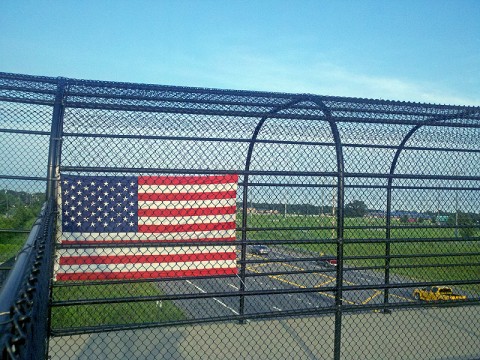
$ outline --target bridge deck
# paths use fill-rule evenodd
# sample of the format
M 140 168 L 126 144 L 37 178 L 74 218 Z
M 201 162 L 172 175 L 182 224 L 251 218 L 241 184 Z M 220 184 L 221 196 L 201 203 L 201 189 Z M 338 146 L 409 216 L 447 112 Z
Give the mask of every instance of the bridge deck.
M 150 359 L 285 359 L 332 359 L 334 332 L 334 319 L 331 315 L 312 318 L 252 321 L 244 325 L 229 323 L 222 323 L 184 327 L 176 327 L 58 337 L 50 339 L 50 352 L 52 360 L 61 359 L 131 359 L 135 358 Z M 437 308 L 409 311 L 396 311 L 391 314 L 371 313 L 344 315 L 342 331 L 342 359 L 480 359 L 480 308 L 476 306 L 443 309 Z

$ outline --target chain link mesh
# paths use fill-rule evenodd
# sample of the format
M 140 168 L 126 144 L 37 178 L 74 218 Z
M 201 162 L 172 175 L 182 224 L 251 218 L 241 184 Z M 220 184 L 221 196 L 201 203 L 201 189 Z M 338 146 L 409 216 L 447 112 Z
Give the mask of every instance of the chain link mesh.
M 475 359 L 480 357 L 479 299 L 480 295 L 480 181 L 480 108 L 294 94 L 265 93 L 29 77 L 4 74 L 0 77 L 0 151 L 7 160 L 0 182 L 33 194 L 29 183 L 55 184 L 57 209 L 48 355 L 50 359 L 198 359 L 203 358 L 316 359 Z

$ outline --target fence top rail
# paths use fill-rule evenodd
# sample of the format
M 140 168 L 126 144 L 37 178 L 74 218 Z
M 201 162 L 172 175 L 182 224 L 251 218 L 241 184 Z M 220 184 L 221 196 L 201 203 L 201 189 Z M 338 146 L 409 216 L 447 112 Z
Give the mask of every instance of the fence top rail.
M 7 91 L 10 96 L 1 98 L 6 101 L 15 101 L 27 103 L 42 101 L 49 104 L 57 85 L 64 84 L 66 91 L 65 104 L 77 107 L 94 108 L 110 108 L 131 110 L 136 108 L 158 110 L 162 108 L 171 109 L 199 109 L 212 108 L 229 113 L 250 113 L 256 117 L 271 113 L 272 109 L 286 104 L 295 99 L 300 100 L 277 115 L 277 116 L 298 118 L 300 114 L 306 117 L 321 116 L 322 110 L 316 103 L 321 102 L 335 121 L 355 117 L 390 123 L 393 119 L 397 123 L 404 123 L 410 125 L 414 122 L 430 121 L 432 117 L 447 117 L 455 122 L 459 120 L 480 122 L 480 107 L 470 106 L 445 105 L 398 101 L 292 93 L 216 89 L 208 88 L 113 82 L 25 75 L 0 72 L 0 93 Z M 31 96 L 24 96 L 26 92 Z

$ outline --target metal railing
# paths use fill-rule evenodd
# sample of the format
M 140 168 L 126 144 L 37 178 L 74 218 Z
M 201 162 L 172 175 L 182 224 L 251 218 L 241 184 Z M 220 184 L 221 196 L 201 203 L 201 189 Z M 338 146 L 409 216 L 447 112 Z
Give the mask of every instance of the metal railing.
M 2 359 L 12 359 L 41 358 L 47 355 L 47 342 L 48 332 L 46 319 L 48 318 L 49 276 L 51 259 L 49 255 L 52 245 L 51 241 L 53 220 L 52 208 L 53 202 L 49 206 L 45 204 L 40 215 L 35 222 L 24 246 L 18 255 L 0 293 L 0 340 Z
M 29 161 L 12 156 L 0 179 L 11 188 L 31 182 L 44 187 L 54 215 L 46 238 L 50 247 L 46 274 L 38 284 L 50 289 L 39 302 L 49 301 L 48 316 L 37 325 L 48 330 L 48 355 L 52 358 L 194 358 L 199 357 L 236 358 L 440 358 L 451 357 L 476 358 L 480 356 L 478 309 L 480 297 L 480 142 L 480 107 L 436 105 L 301 94 L 284 94 L 118 83 L 0 74 L 0 135 L 10 140 L 17 153 L 33 153 L 31 138 L 43 151 L 41 159 Z M 268 346 L 261 346 L 263 333 L 269 333 Z M 443 294 L 437 293 L 438 287 L 448 287 Z M 275 353 L 288 343 L 292 348 Z

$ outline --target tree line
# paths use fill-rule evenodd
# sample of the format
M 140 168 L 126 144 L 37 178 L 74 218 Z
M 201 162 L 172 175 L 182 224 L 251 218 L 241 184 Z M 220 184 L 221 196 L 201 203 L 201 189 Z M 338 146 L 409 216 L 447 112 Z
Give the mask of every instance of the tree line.
M 44 194 L 40 193 L 29 193 L 21 191 L 17 191 L 2 189 L 0 191 L 0 229 L 17 229 L 23 227 L 24 224 L 31 219 L 36 217 L 40 210 L 44 198 Z
M 302 215 L 331 215 L 336 213 L 336 207 L 325 205 L 317 206 L 310 204 L 278 204 L 249 202 L 247 208 L 253 208 L 260 211 L 272 211 L 284 214 L 284 213 Z M 345 217 L 362 217 L 366 215 L 369 210 L 363 201 L 355 200 L 346 204 L 344 210 Z M 242 203 L 237 201 L 237 208 L 242 208 Z
M 429 222 L 433 224 L 448 226 L 454 228 L 456 236 L 459 235 L 463 238 L 469 238 L 474 236 L 480 223 L 480 214 L 471 212 L 463 212 L 459 210 L 455 212 L 448 212 L 440 210 L 436 212 L 428 211 L 423 212 L 400 210 L 392 212 L 392 216 L 399 218 L 400 223 L 407 224 L 412 220 L 417 223 Z M 314 215 L 332 215 L 336 213 L 335 207 L 325 205 L 321 206 L 317 206 L 309 204 L 278 204 L 249 202 L 247 207 L 253 208 L 259 211 L 272 211 L 281 214 Z M 344 216 L 348 218 L 363 217 L 367 215 L 385 216 L 387 212 L 369 209 L 362 200 L 354 200 L 345 204 L 344 211 Z M 237 202 L 237 208 L 242 208 L 242 202 Z M 439 217 L 447 218 L 439 223 Z

